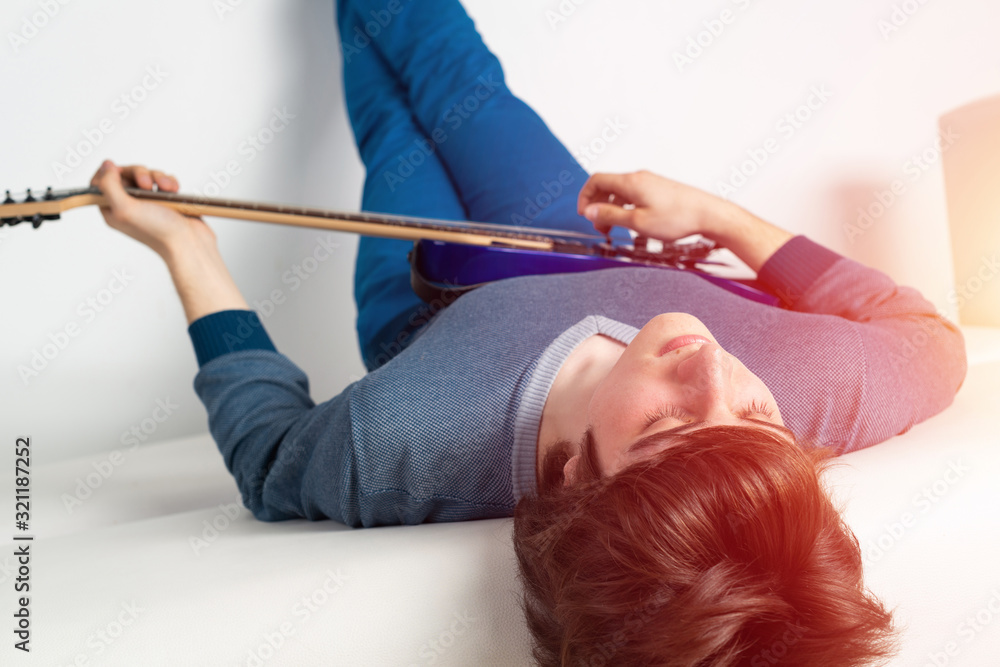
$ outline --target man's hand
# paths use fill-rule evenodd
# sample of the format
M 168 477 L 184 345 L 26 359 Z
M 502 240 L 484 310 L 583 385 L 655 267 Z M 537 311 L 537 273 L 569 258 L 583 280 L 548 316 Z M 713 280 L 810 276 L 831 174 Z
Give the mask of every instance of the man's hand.
M 154 183 L 163 192 L 178 192 L 179 186 L 177 179 L 160 171 L 148 169 L 139 165 L 119 167 L 107 159 L 92 178 L 91 185 L 99 188 L 111 206 L 99 208 L 109 226 L 145 244 L 167 261 L 171 254 L 192 243 L 202 245 L 214 245 L 216 240 L 214 233 L 200 218 L 183 215 L 165 206 L 153 202 L 136 199 L 125 192 L 124 187 L 136 187 L 152 191 Z
M 644 236 L 670 242 L 705 231 L 710 225 L 718 207 L 723 201 L 699 189 L 644 171 L 625 174 L 595 174 L 583 185 L 578 202 L 578 212 L 592 222 L 597 231 L 606 234 L 614 225 L 631 229 Z
M 578 212 L 590 220 L 597 231 L 605 233 L 613 226 L 627 227 L 644 236 L 670 242 L 695 234 L 700 234 L 733 252 L 757 273 L 771 256 L 795 235 L 755 216 L 737 205 L 700 190 L 644 171 L 622 175 L 594 174 L 585 184 L 578 199 Z
M 151 190 L 154 183 L 165 192 L 176 192 L 179 186 L 176 179 L 158 171 L 151 171 L 142 166 L 118 167 L 106 160 L 91 181 L 106 197 L 110 206 L 100 208 L 108 225 L 147 245 L 160 255 L 166 263 L 183 306 L 189 324 L 209 314 L 225 310 L 244 310 L 249 308 L 228 271 L 219 253 L 214 232 L 198 217 L 185 216 L 163 205 L 134 198 L 123 191 L 126 185 Z

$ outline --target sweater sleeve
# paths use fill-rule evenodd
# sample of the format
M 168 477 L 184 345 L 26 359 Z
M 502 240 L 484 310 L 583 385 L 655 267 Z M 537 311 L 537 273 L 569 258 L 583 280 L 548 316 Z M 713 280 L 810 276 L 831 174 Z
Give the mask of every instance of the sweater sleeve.
M 329 518 L 350 525 L 359 525 L 358 481 L 351 438 L 350 394 L 353 384 L 337 396 L 316 406 L 310 398 L 307 377 L 294 363 L 276 350 L 253 311 L 227 311 L 200 318 L 188 328 L 201 366 L 193 386 L 207 409 L 210 431 L 239 488 L 244 504 L 258 520 L 276 521 L 303 517 L 314 520 Z
M 761 267 L 757 279 L 781 299 L 783 309 L 836 316 L 849 321 L 860 342 L 863 358 L 859 406 L 855 406 L 857 418 L 854 432 L 842 448 L 842 453 L 874 444 L 906 432 L 914 425 L 940 412 L 951 405 L 966 376 L 967 362 L 964 338 L 957 326 L 937 313 L 934 307 L 914 288 L 898 285 L 887 275 L 819 245 L 800 234 L 787 242 Z

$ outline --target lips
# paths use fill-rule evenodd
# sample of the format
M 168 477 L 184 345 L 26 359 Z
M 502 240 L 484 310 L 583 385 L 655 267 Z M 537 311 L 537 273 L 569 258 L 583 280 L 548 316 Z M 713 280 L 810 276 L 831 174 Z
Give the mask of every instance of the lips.
M 684 346 L 696 343 L 711 343 L 711 341 L 704 337 L 699 335 L 685 335 L 673 339 L 668 342 L 661 351 L 659 356 L 662 356 L 672 351 Z

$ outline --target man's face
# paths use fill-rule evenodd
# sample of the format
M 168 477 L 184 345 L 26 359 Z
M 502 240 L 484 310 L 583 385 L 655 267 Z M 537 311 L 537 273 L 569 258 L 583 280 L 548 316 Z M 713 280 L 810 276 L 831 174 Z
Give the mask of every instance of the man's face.
M 772 425 L 784 426 L 778 407 L 767 386 L 737 359 L 721 348 L 704 324 L 694 316 L 684 313 L 665 313 L 650 320 L 627 347 L 613 368 L 595 390 L 587 412 L 587 422 L 593 430 L 598 462 L 603 475 L 608 476 L 669 446 L 666 442 L 628 452 L 632 445 L 647 436 L 690 424 L 695 429 L 718 425 L 740 425 L 768 427 L 750 420 L 757 419 Z M 695 342 L 665 353 L 666 345 L 675 338 L 690 335 L 702 336 L 710 342 Z M 790 440 L 789 435 L 775 428 L 776 433 Z

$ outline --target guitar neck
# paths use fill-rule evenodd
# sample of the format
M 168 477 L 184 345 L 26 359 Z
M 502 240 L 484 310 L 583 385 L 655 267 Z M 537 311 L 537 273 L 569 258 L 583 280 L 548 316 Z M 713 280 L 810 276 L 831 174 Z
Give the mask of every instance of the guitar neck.
M 661 243 L 638 237 L 631 246 L 613 245 L 608 237 L 564 230 L 403 216 L 364 212 L 358 213 L 316 209 L 290 205 L 232 200 L 130 188 L 125 191 L 137 199 L 156 202 L 190 216 L 209 216 L 324 229 L 370 236 L 415 241 L 426 240 L 527 251 L 544 251 L 567 254 L 617 258 L 630 263 L 688 268 L 698 264 L 726 264 L 706 259 L 716 246 L 711 240 L 689 243 Z M 54 191 L 49 187 L 41 198 L 34 197 L 29 189 L 22 201 L 15 201 L 7 190 L 5 201 L 0 202 L 0 226 L 29 222 L 37 229 L 45 220 L 57 220 L 64 211 L 86 206 L 106 207 L 108 203 L 98 188 L 91 187 L 72 190 Z
M 535 250 L 553 250 L 557 246 L 582 246 L 601 241 L 604 237 L 560 230 L 369 213 L 352 213 L 287 205 L 213 198 L 126 187 L 126 192 L 139 199 L 158 202 L 188 216 L 209 216 L 324 229 L 378 237 L 417 241 L 426 239 L 481 246 L 495 246 Z M 0 221 L 11 224 L 29 220 L 37 226 L 44 220 L 57 219 L 62 212 L 84 206 L 108 206 L 105 198 L 96 187 L 54 192 L 50 188 L 42 199 L 36 199 L 30 195 L 21 203 L 14 202 L 8 193 L 7 199 L 0 207 Z

